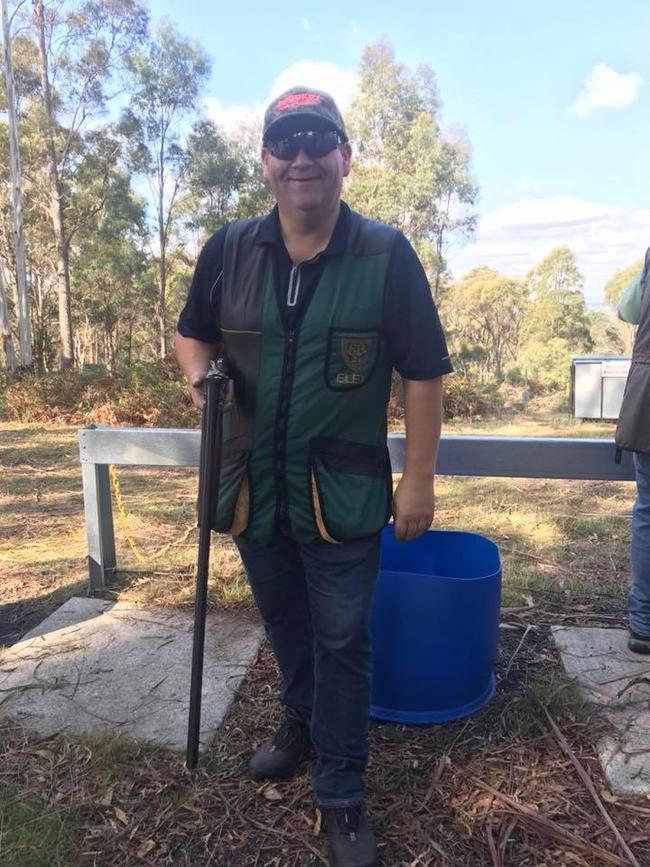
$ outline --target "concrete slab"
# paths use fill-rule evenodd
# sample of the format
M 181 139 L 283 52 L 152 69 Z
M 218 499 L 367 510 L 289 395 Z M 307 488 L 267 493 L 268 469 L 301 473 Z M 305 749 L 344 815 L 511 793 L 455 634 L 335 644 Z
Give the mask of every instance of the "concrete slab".
M 193 624 L 193 613 L 92 599 L 72 598 L 12 647 L 0 653 L 0 713 L 46 736 L 63 731 L 84 732 L 103 730 L 126 733 L 138 739 L 175 749 L 186 748 Z M 203 750 L 220 724 L 247 669 L 259 649 L 263 633 L 259 625 L 223 611 L 209 613 L 207 619 L 203 689 L 201 745 Z
M 612 734 L 602 739 L 598 745 L 600 761 L 613 793 L 621 794 L 650 794 L 650 658 L 630 652 L 627 647 L 627 634 L 626 630 L 589 627 L 553 627 L 552 632 L 568 675 L 577 679 L 588 698 L 612 725 Z

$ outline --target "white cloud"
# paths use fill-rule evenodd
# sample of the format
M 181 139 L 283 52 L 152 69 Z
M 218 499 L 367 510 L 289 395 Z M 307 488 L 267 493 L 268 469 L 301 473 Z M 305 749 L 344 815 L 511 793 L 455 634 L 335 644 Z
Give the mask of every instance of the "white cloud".
M 293 86 L 300 85 L 319 88 L 331 93 L 343 113 L 347 110 L 356 91 L 358 78 L 356 73 L 331 63 L 302 60 L 282 70 L 273 82 L 263 102 L 225 105 L 216 97 L 205 97 L 203 102 L 207 115 L 228 133 L 235 134 L 243 126 L 249 127 L 260 122 L 267 106 L 272 99 Z
M 565 196 L 551 198 L 527 198 L 512 203 L 485 215 L 481 219 L 475 241 L 466 247 L 453 250 L 449 257 L 451 267 L 456 279 L 471 268 L 486 265 L 513 276 L 522 276 L 555 246 L 566 245 L 570 247 L 585 278 L 585 295 L 589 304 L 593 306 L 603 303 L 603 286 L 615 270 L 629 264 L 640 257 L 648 245 L 650 234 L 650 209 L 627 210 Z
M 223 105 L 216 97 L 205 97 L 203 102 L 207 116 L 228 134 L 234 134 L 243 126 L 249 126 L 258 123 L 262 118 L 265 106 L 261 103 Z
M 357 87 L 358 76 L 356 72 L 348 70 L 329 62 L 320 62 L 308 60 L 301 60 L 281 71 L 273 83 L 268 94 L 267 102 L 284 91 L 296 85 L 303 85 L 327 91 L 333 96 L 339 108 L 343 112 L 347 110 Z
M 579 117 L 584 117 L 588 115 L 595 109 L 602 108 L 619 109 L 632 105 L 638 98 L 644 80 L 636 73 L 622 74 L 603 63 L 595 65 L 586 77 L 583 87 L 574 104 L 569 108 L 569 112 Z

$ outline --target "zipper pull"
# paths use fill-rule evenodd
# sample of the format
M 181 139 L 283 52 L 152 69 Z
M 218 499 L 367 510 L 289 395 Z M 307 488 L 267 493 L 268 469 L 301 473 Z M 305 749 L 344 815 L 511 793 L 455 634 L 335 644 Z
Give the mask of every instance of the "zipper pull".
M 288 290 L 287 295 L 287 307 L 294 307 L 297 303 L 300 286 L 301 276 L 301 265 L 293 265 L 291 270 Z

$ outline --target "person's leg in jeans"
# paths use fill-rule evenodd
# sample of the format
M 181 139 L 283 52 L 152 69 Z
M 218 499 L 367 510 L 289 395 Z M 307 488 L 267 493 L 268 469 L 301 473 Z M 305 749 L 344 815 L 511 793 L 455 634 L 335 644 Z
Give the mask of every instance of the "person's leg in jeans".
M 360 805 L 364 798 L 364 773 L 368 754 L 367 727 L 371 685 L 371 652 L 369 626 L 372 595 L 378 571 L 380 542 L 378 535 L 369 539 L 338 545 L 324 542 L 300 547 L 305 570 L 314 639 L 315 685 L 311 730 L 312 741 L 317 753 L 317 762 L 312 778 L 312 786 L 317 804 L 322 807 L 344 807 Z
M 260 545 L 239 537 L 234 539 L 245 567 L 256 604 L 262 618 L 267 636 L 280 670 L 282 681 L 280 699 L 287 708 L 309 724 L 313 698 L 313 639 L 304 569 L 297 544 L 279 533 L 270 545 Z
M 650 636 L 650 454 L 634 453 L 637 485 L 637 497 L 633 509 L 631 534 L 630 557 L 631 588 L 629 595 L 629 621 L 631 630 L 639 635 Z

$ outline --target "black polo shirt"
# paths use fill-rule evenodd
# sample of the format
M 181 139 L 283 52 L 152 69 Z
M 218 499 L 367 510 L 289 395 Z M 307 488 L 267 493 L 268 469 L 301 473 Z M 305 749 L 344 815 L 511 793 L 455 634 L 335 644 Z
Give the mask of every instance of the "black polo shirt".
M 424 271 L 414 250 L 402 233 L 397 232 L 390 253 L 384 297 L 383 328 L 393 366 L 403 378 L 415 380 L 430 379 L 452 371 L 445 339 Z M 278 285 L 285 287 L 285 304 L 281 314 L 286 324 L 290 325 L 299 315 L 313 292 L 328 257 L 340 255 L 346 251 L 350 210 L 346 204 L 342 203 L 339 216 L 327 248 L 312 259 L 295 267 L 289 256 L 282 238 L 276 206 L 262 221 L 258 242 L 271 246 Z M 222 265 L 226 227 L 222 227 L 208 240 L 201 251 L 189 290 L 186 304 L 180 315 L 177 327 L 182 336 L 210 343 L 219 341 L 219 295 L 223 271 Z

